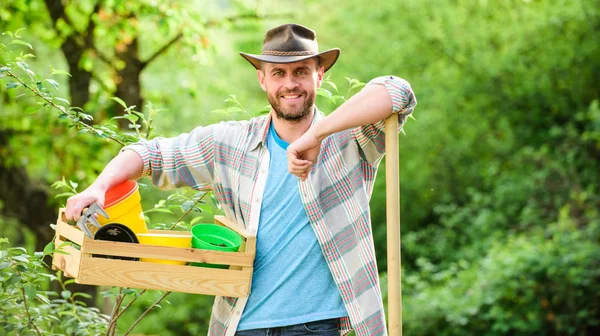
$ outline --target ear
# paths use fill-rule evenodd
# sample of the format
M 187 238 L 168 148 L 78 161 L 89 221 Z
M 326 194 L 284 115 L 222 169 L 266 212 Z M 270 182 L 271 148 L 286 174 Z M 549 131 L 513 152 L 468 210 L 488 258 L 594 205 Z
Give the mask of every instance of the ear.
M 324 67 L 320 66 L 317 72 L 317 88 L 319 88 L 321 87 L 324 76 Z
M 265 75 L 263 71 L 261 70 L 257 70 L 257 74 L 260 86 L 261 86 L 262 90 L 266 92 L 267 91 L 265 83 Z

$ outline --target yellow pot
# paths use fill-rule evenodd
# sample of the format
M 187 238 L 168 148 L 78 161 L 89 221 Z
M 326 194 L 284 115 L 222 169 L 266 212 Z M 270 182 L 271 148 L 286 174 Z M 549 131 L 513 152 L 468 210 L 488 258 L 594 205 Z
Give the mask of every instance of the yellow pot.
M 137 235 L 140 244 L 148 245 L 163 246 L 167 246 L 183 248 L 190 248 L 191 242 L 192 237 L 190 233 L 175 234 L 157 233 L 142 233 Z M 164 260 L 156 259 L 142 258 L 142 261 L 159 263 L 164 264 L 184 265 L 187 263 L 183 261 Z
M 108 220 L 102 216 L 98 216 L 98 221 L 102 226 L 111 223 L 117 223 L 125 225 L 131 229 L 135 234 L 148 232 L 143 213 L 141 202 L 141 197 L 139 192 L 137 183 L 134 181 L 125 181 L 125 182 L 109 190 L 105 196 L 105 210 L 109 216 Z

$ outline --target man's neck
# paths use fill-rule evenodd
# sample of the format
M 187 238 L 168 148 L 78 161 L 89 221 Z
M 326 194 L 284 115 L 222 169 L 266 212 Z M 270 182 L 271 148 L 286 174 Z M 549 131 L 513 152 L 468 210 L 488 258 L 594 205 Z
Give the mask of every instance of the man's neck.
M 313 119 L 315 115 L 315 108 L 313 107 L 310 112 L 306 117 L 299 121 L 295 121 L 293 122 L 281 119 L 278 119 L 274 110 L 271 110 L 271 115 L 274 128 L 280 138 L 286 142 L 290 144 L 292 143 L 306 132 L 310 127 L 312 123 Z

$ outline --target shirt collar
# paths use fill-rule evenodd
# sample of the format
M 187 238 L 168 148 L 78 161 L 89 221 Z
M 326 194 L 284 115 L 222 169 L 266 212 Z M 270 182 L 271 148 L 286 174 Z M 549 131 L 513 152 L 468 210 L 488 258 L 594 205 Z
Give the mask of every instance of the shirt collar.
M 251 133 L 251 137 L 249 141 L 249 147 L 250 151 L 255 150 L 260 143 L 264 148 L 267 144 L 267 137 L 270 124 L 272 120 L 271 113 L 270 113 L 265 117 L 258 118 L 256 126 L 257 131 Z M 315 105 L 315 111 L 313 119 L 311 123 L 311 127 L 317 122 L 326 117 Z

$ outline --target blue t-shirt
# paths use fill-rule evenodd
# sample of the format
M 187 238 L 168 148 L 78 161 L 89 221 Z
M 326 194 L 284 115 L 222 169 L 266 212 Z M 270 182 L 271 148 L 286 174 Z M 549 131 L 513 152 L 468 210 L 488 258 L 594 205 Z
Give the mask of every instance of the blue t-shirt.
M 270 155 L 269 173 L 264 193 L 257 236 L 257 245 L 251 291 L 237 330 L 242 330 L 277 327 L 297 324 L 320 320 L 347 316 L 343 302 L 322 253 L 316 237 L 310 224 L 299 195 L 297 177 L 288 172 L 286 150 L 289 145 L 276 134 L 272 122 L 268 134 L 267 145 Z

